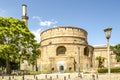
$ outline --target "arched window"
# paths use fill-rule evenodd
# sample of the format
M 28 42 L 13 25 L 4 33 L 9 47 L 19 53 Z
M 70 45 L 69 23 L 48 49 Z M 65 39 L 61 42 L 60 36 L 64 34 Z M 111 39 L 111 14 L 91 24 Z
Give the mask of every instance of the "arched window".
M 89 55 L 89 51 L 88 47 L 85 47 L 84 50 L 84 55 L 87 56 Z
M 66 48 L 64 46 L 60 46 L 58 47 L 56 53 L 57 51 L 57 55 L 64 55 L 66 51 Z

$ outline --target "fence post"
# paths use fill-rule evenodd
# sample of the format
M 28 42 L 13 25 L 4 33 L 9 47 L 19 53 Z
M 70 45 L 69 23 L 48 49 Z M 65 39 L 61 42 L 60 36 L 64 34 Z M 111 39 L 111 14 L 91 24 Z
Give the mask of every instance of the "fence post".
M 70 79 L 70 73 L 68 76 L 68 79 Z
M 36 75 L 36 80 L 38 80 L 38 77 Z
M 56 75 L 57 80 L 58 79 L 58 75 Z
M 22 77 L 22 80 L 24 80 L 24 74 Z
M 9 80 L 11 80 L 11 77 L 9 75 Z
M 34 74 L 34 78 L 35 80 L 35 76 Z
M 14 80 L 14 75 L 12 77 Z
M 4 79 L 4 75 L 2 75 L 2 79 Z
M 64 76 L 64 80 L 66 80 L 66 76 Z
M 50 76 L 50 80 L 52 80 L 52 76 Z
M 47 73 L 45 76 L 45 79 L 47 79 Z
M 95 75 L 93 73 L 92 78 L 94 80 L 95 80 Z
M 96 74 L 96 76 L 97 80 L 98 80 L 98 74 Z

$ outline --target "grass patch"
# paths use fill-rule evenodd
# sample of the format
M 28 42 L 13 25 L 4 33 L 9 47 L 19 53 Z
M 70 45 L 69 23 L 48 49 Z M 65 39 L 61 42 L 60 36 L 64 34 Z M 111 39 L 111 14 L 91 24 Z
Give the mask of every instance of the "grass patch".
M 32 75 L 40 74 L 42 72 L 38 71 L 30 71 L 28 72 L 31 76 Z

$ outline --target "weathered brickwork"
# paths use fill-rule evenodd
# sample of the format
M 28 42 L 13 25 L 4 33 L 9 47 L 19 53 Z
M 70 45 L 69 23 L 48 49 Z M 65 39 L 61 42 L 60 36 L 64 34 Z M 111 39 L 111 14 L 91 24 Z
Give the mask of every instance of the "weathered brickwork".
M 39 59 L 38 60 L 38 69 L 42 71 L 44 70 L 55 71 L 78 71 L 78 66 L 80 62 L 80 71 L 88 71 L 92 66 L 93 47 L 88 44 L 87 39 L 87 32 L 83 29 L 75 27 L 67 26 L 58 26 L 60 27 L 51 28 L 46 30 L 41 33 L 41 45 L 40 49 L 41 51 L 41 55 Z
M 100 56 L 101 58 L 105 58 L 104 59 L 102 63 L 103 67 L 108 67 L 108 57 L 107 50 L 107 46 L 103 45 L 105 46 L 101 45 L 103 46 L 97 45 L 99 46 L 94 46 L 94 50 L 93 57 L 94 68 L 98 69 L 96 68 L 98 68 L 98 63 L 99 65 L 98 60 L 95 59 Z M 116 65 L 119 64 L 116 59 L 116 57 L 115 52 L 114 54 L 112 50 L 110 50 L 110 59 L 111 67 L 119 67 L 120 65 Z

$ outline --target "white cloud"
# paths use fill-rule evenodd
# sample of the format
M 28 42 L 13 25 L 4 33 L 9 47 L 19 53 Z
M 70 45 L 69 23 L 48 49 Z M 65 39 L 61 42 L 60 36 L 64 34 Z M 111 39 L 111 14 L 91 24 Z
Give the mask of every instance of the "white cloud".
M 50 20 L 52 21 L 42 21 L 38 24 L 41 26 L 51 26 L 52 24 L 56 24 L 58 22 L 56 21 Z
M 39 29 L 31 31 L 35 36 L 35 40 L 37 40 L 37 42 L 40 42 L 40 37 L 41 29 L 39 27 Z
M 31 18 L 39 20 L 39 24 L 38 22 L 39 26 L 50 26 L 57 23 L 58 22 L 52 19 L 53 20 L 42 20 L 41 17 L 37 16 L 34 16 Z
M 37 20 L 41 21 L 41 18 L 38 16 L 34 16 L 31 18 L 35 19 L 39 19 Z
M 43 26 L 50 26 L 57 23 L 58 22 L 52 19 L 53 20 L 42 20 L 42 18 L 38 16 L 33 16 L 32 19 L 37 19 L 39 21 L 38 24 L 41 28 L 35 29 L 37 30 L 33 30 L 31 31 L 35 36 L 35 40 L 37 40 L 37 42 L 40 42 L 40 36 L 41 30 Z
M 59 27 L 57 26 L 52 26 L 55 27 Z
M 1 16 L 5 15 L 6 11 L 0 8 L 0 14 Z

